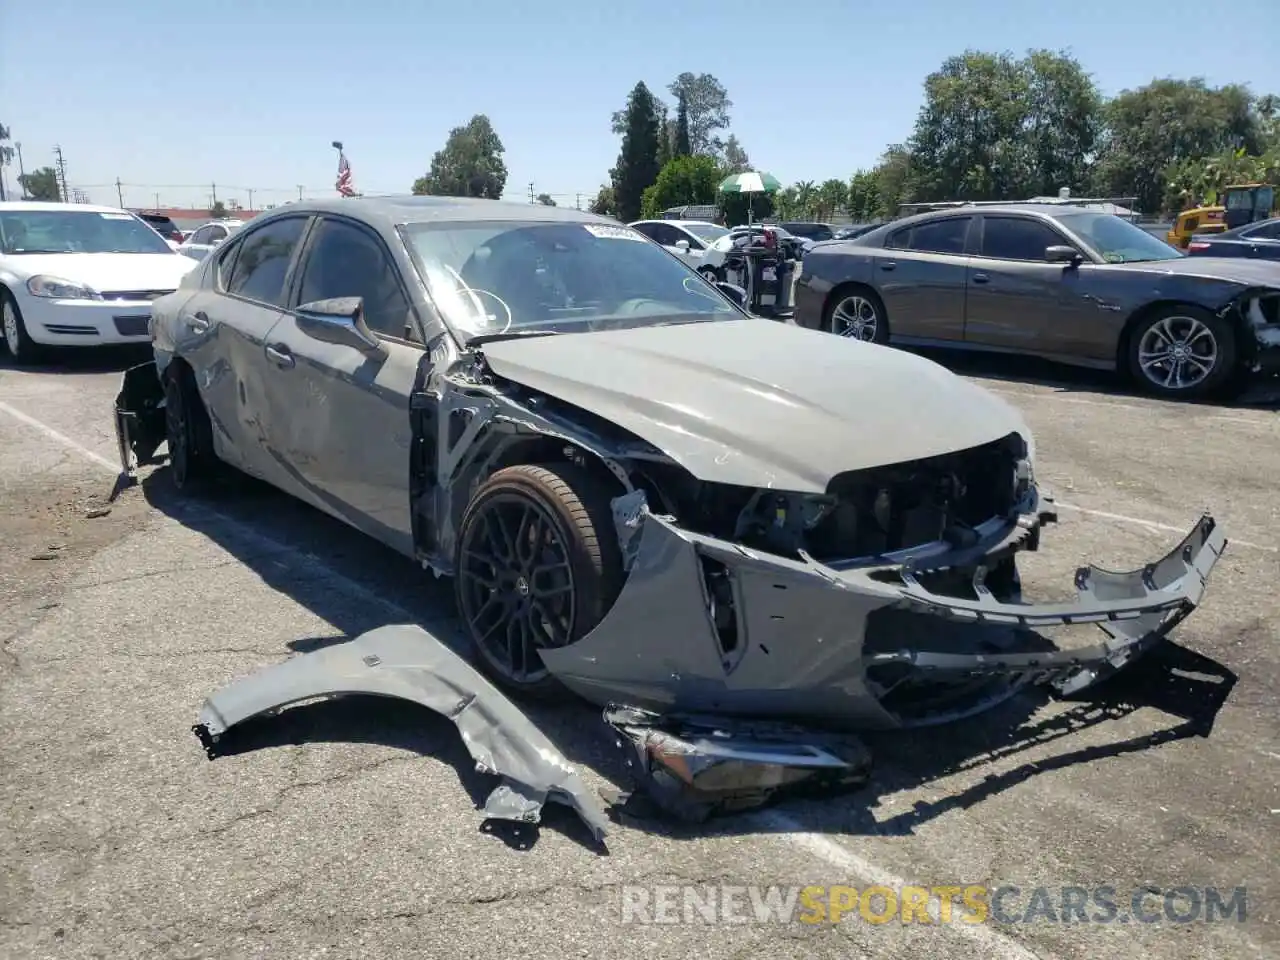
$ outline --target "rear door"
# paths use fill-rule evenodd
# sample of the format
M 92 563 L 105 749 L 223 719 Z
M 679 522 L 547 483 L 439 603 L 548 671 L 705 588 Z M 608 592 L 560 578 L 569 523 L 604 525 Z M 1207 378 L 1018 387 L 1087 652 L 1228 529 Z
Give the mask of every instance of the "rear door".
M 387 350 L 384 358 L 372 358 L 353 347 L 322 342 L 301 332 L 291 309 L 274 328 L 264 351 L 270 368 L 268 446 L 285 472 L 291 492 L 403 553 L 413 556 L 409 487 L 411 434 L 409 399 L 424 352 L 420 325 L 412 308 L 407 285 L 382 237 L 362 223 L 337 216 L 325 216 L 317 222 L 300 261 L 291 306 L 337 297 L 363 297 L 366 322 Z
M 965 343 L 1003 350 L 1041 354 L 1077 355 L 1090 353 L 1086 345 L 1096 341 L 1096 324 L 1110 322 L 1109 315 L 1100 313 L 1095 303 L 1080 296 L 1094 267 L 1086 258 L 1077 266 L 1046 261 L 1045 248 L 1056 245 L 1077 246 L 1049 223 L 1039 218 L 1001 214 L 980 217 L 978 245 L 969 267 L 965 330 Z
M 941 218 L 902 228 L 888 237 L 884 248 L 872 261 L 872 281 L 884 302 L 891 331 L 896 338 L 937 341 L 962 341 L 964 336 L 967 269 L 969 258 L 966 253 L 967 238 L 974 219 L 971 214 Z
M 280 464 L 268 454 L 265 432 L 269 373 L 264 352 L 267 335 L 281 318 L 295 258 L 311 217 L 302 214 L 271 219 L 247 232 L 235 244 L 224 247 L 210 268 L 216 271 L 215 282 L 185 302 L 177 318 L 181 352 L 191 363 L 213 424 L 218 455 L 243 470 L 282 487 L 285 477 Z

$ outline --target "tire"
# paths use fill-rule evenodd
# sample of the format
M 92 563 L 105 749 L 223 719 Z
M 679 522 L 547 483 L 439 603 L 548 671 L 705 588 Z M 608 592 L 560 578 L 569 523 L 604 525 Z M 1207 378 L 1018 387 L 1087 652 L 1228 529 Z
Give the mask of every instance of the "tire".
M 859 285 L 846 285 L 836 289 L 828 299 L 823 315 L 823 329 L 838 336 L 883 345 L 889 342 L 889 322 L 882 299 L 871 288 Z M 845 318 L 860 317 L 860 324 L 855 325 Z
M 165 375 L 165 427 L 170 477 L 175 488 L 184 493 L 195 492 L 215 476 L 218 464 L 213 448 L 211 423 L 198 393 L 192 372 L 185 364 L 175 361 L 170 364 Z
M 539 647 L 565 647 L 582 638 L 601 621 L 613 605 L 624 581 L 621 553 L 613 527 L 610 489 L 584 470 L 568 464 L 517 465 L 497 471 L 482 484 L 464 512 L 459 528 L 454 584 L 458 611 L 480 667 L 499 685 L 544 700 L 565 692 L 536 655 Z M 541 524 L 537 532 L 528 527 L 530 536 L 541 540 L 549 531 L 551 539 L 544 543 L 539 564 L 533 556 L 508 561 L 528 521 Z M 535 608 L 534 590 L 548 591 Z
M 721 279 L 720 273 L 715 267 L 700 267 L 697 272 L 708 282 L 713 284 L 717 282 Z
M 7 290 L 0 290 L 0 334 L 3 338 L 7 355 L 17 365 L 28 365 L 43 359 L 47 353 L 47 348 L 31 339 L 16 300 Z
M 1127 342 L 1127 366 L 1132 377 L 1144 391 L 1167 398 L 1199 399 L 1217 395 L 1230 386 L 1237 372 L 1238 349 L 1236 332 L 1230 323 L 1202 308 L 1189 305 L 1173 305 L 1160 308 L 1141 320 L 1134 328 Z M 1171 359 L 1163 362 L 1156 359 L 1163 346 Z M 1187 358 L 1179 364 L 1176 358 L 1180 349 Z

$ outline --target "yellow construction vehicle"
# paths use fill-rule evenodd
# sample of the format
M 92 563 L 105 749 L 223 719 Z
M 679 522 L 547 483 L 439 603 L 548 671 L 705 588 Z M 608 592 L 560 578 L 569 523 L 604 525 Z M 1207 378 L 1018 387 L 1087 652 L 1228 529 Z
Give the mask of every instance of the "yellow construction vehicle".
M 1271 185 L 1257 183 L 1232 184 L 1206 199 L 1206 203 L 1181 212 L 1166 235 L 1167 242 L 1180 249 L 1186 250 L 1193 235 L 1221 233 L 1229 229 L 1275 216 L 1275 191 Z
M 1227 229 L 1225 218 L 1226 209 L 1219 205 L 1202 205 L 1185 210 L 1178 214 L 1173 224 L 1167 233 L 1165 239 L 1170 245 L 1185 251 L 1194 235 L 1221 233 Z

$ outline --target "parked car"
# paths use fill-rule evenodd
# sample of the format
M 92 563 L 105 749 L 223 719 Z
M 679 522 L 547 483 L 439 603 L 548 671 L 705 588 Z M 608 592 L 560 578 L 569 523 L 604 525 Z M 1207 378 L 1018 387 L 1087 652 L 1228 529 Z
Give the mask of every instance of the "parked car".
M 563 685 L 596 702 L 892 728 L 989 707 L 1034 678 L 1078 689 L 1149 646 L 1197 604 L 1223 536 L 1206 517 L 1165 561 L 1127 574 L 1081 571 L 1077 604 L 1023 605 L 1018 588 L 1016 552 L 1035 548 L 1054 507 L 1036 485 L 1032 433 L 1009 403 L 921 357 L 748 316 L 723 287 L 698 282 L 685 266 L 627 225 L 572 209 L 451 197 L 302 200 L 256 219 L 199 264 L 183 287 L 155 304 L 154 361 L 127 371 L 115 406 L 124 469 L 167 444 L 173 485 L 188 496 L 225 464 L 252 473 L 453 580 L 461 622 L 480 665 L 503 685 L 530 694 L 562 695 Z M 1054 653 L 1036 633 L 995 627 L 980 641 L 936 642 L 951 620 L 1060 625 L 1105 621 L 1107 640 Z
M 786 259 L 800 261 L 813 245 L 813 241 L 795 235 L 777 224 L 756 224 L 731 227 L 726 233 L 712 244 L 712 249 L 721 254 L 727 254 L 732 245 L 747 234 L 755 234 L 763 238 L 765 246 L 777 246 Z
M 166 240 L 178 244 L 182 243 L 184 235 L 182 231 L 171 218 L 166 215 L 146 213 L 137 213 L 137 217 L 150 226 Z
M 1129 373 L 1148 391 L 1168 397 L 1201 397 L 1233 385 L 1244 370 L 1276 369 L 1280 352 L 1280 273 L 1271 265 L 1226 258 L 1189 258 L 1122 217 L 1058 205 L 1013 204 L 1006 206 L 958 207 L 921 214 L 886 224 L 854 240 L 817 246 L 805 259 L 796 292 L 796 323 L 880 344 L 927 345 L 1035 355 L 1078 365 Z
M 830 224 L 815 222 L 784 222 L 779 225 L 795 236 L 802 237 L 814 242 L 819 242 L 834 239 L 836 235 L 835 229 Z
M 878 223 L 870 223 L 868 224 L 855 224 L 838 229 L 835 234 L 834 239 L 839 240 L 855 239 L 882 225 Z
M 24 201 L 0 203 L 0 305 L 4 342 L 9 356 L 19 362 L 34 362 L 49 347 L 106 345 L 149 341 L 149 323 L 153 300 L 174 291 L 195 263 L 175 252 L 153 227 L 126 210 L 102 206 Z
M 1249 224 L 1211 236 L 1200 236 L 1192 238 L 1187 248 L 1188 255 L 1195 257 L 1241 257 L 1276 261 L 1280 260 L 1280 217 Z
M 712 281 L 723 279 L 723 265 L 726 251 L 715 246 L 715 241 L 728 235 L 728 229 L 715 223 L 699 221 L 653 220 L 643 220 L 629 224 L 632 228 L 658 243 Z
M 221 244 L 233 234 L 243 227 L 244 222 L 237 219 L 221 219 L 204 224 L 191 233 L 179 246 L 178 251 L 184 255 L 199 260 Z

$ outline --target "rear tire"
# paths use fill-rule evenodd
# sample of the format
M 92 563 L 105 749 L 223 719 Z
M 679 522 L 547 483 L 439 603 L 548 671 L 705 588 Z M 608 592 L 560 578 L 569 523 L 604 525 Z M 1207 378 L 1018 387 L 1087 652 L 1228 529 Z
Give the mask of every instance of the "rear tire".
M 518 465 L 499 470 L 483 483 L 464 512 L 459 528 L 454 584 L 458 611 L 480 666 L 497 684 L 540 699 L 563 693 L 563 688 L 544 666 L 537 649 L 569 646 L 590 632 L 610 610 L 624 582 L 621 552 L 613 526 L 610 488 L 576 465 Z
M 29 365 L 37 362 L 47 356 L 47 348 L 35 342 L 29 335 L 20 309 L 13 295 L 7 290 L 0 290 L 0 331 L 3 335 L 6 351 L 11 360 L 18 365 Z
M 1238 352 L 1236 331 L 1228 321 L 1202 308 L 1189 305 L 1174 305 L 1160 308 L 1139 322 L 1128 339 L 1128 369 L 1133 378 L 1146 392 L 1170 399 L 1201 399 L 1221 394 L 1230 387 L 1237 374 Z
M 174 487 L 182 493 L 194 492 L 216 475 L 218 462 L 213 449 L 211 422 L 199 395 L 191 369 L 181 362 L 172 362 L 165 373 L 165 423 L 170 473 Z
M 702 276 L 710 283 L 714 284 L 721 279 L 720 273 L 716 268 L 707 266 L 698 268 L 698 273 Z
M 823 329 L 838 336 L 865 342 L 884 345 L 889 342 L 889 323 L 883 302 L 875 291 L 862 285 L 847 285 L 836 289 L 828 299 L 823 316 Z

